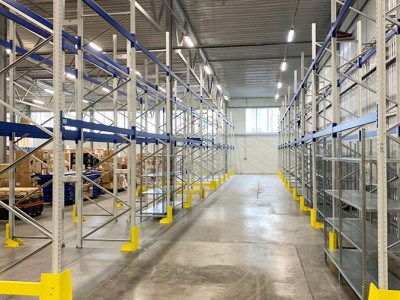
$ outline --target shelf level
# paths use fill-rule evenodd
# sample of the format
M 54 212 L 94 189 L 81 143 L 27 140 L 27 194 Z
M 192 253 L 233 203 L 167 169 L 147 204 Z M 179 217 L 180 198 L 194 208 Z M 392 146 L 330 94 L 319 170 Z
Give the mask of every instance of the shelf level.
M 342 190 L 340 196 L 339 190 L 326 190 L 326 193 L 331 196 L 341 200 L 343 202 L 359 210 L 362 210 L 362 201 L 361 192 L 358 190 Z M 374 193 L 366 192 L 366 210 L 369 212 L 377 212 L 377 197 Z M 400 202 L 395 201 L 391 199 L 387 199 L 388 212 L 400 212 Z
M 342 218 L 342 227 L 340 232 L 344 238 L 349 241 L 352 245 L 360 250 L 362 249 L 362 219 L 354 218 Z M 377 226 L 369 221 L 366 221 L 367 247 L 367 252 L 377 252 Z M 339 218 L 326 218 L 326 222 L 332 226 L 335 230 L 339 231 Z M 398 241 L 397 237 L 393 234 L 388 234 L 388 245 L 392 244 Z M 389 251 L 396 252 L 400 252 L 400 247 L 396 246 Z
M 338 269 L 341 274 L 345 279 L 357 295 L 361 298 L 362 292 L 362 254 L 359 250 L 355 249 L 342 249 L 342 264 L 340 264 L 340 254 L 339 249 L 324 249 L 327 256 L 333 263 Z M 378 264 L 377 257 L 369 255 L 368 257 L 367 268 L 367 290 L 371 282 L 378 286 Z M 389 271 L 389 290 L 400 290 L 400 280 L 391 273 Z

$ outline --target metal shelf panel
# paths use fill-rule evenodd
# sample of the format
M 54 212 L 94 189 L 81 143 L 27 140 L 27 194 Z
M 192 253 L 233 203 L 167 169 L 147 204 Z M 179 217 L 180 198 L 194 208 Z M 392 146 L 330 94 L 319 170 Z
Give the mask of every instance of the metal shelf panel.
M 355 249 L 342 249 L 342 263 L 340 266 L 340 260 L 339 249 L 325 249 L 325 252 L 330 260 L 331 260 L 338 269 L 341 274 L 346 280 L 355 293 L 361 298 L 362 286 L 362 254 L 359 250 Z M 378 265 L 377 256 L 368 256 L 367 271 L 367 288 L 369 288 L 370 283 L 374 283 L 377 287 L 378 283 Z M 393 275 L 389 271 L 389 289 L 394 290 L 400 290 L 400 280 Z
M 362 219 L 354 218 L 342 218 L 342 227 L 340 233 L 351 243 L 356 247 L 361 250 L 362 248 Z M 368 252 L 377 252 L 377 226 L 369 221 L 366 221 L 367 244 L 367 248 Z M 326 218 L 326 222 L 339 232 L 339 218 Z M 388 234 L 388 244 L 392 244 L 398 241 L 397 237 L 393 234 Z M 396 252 L 400 252 L 400 247 L 398 246 L 392 248 L 391 251 Z
M 166 205 L 160 202 L 154 205 L 150 204 L 147 208 L 143 209 L 143 211 L 142 215 L 147 215 L 145 214 L 152 215 L 166 215 L 167 213 Z M 176 207 L 182 205 L 182 201 L 174 201 L 174 203 L 173 207 Z
M 345 203 L 359 210 L 363 209 L 362 208 L 362 201 L 361 192 L 358 190 L 342 190 L 340 200 Z M 377 197 L 374 193 L 366 192 L 366 210 L 369 212 L 377 212 Z M 395 201 L 391 199 L 387 199 L 388 205 L 388 212 L 400 212 L 400 202 Z M 326 190 L 327 194 L 339 199 L 339 190 Z

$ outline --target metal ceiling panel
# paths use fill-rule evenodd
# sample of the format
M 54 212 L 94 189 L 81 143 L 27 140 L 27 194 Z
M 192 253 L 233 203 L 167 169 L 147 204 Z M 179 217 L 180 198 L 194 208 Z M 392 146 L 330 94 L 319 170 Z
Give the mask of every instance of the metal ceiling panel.
M 280 75 L 280 63 L 285 55 L 287 34 L 289 30 L 295 7 L 295 0 L 246 0 L 180 0 L 183 7 L 199 39 L 201 45 L 211 47 L 204 49 L 223 87 L 232 98 L 274 97 L 276 91 L 276 85 Z M 289 45 L 288 52 L 288 70 L 281 75 L 284 86 L 293 85 L 293 70 L 300 68 L 300 52 L 304 51 L 307 58 L 311 52 L 311 23 L 317 23 L 318 33 L 318 38 L 323 39 L 328 31 L 330 22 L 330 0 L 300 0 L 294 24 L 295 28 L 295 42 L 301 43 Z M 266 46 L 251 46 L 255 44 L 260 44 Z M 243 45 L 240 47 L 232 47 L 236 45 Z
M 281 76 L 285 89 L 288 85 L 293 86 L 293 70 L 300 70 L 300 52 L 305 52 L 308 63 L 311 51 L 311 23 L 317 23 L 318 40 L 322 40 L 328 31 L 330 22 L 330 0 L 300 0 L 294 24 L 295 28 L 295 36 L 294 43 L 288 46 L 288 70 L 280 76 L 280 64 L 285 54 L 287 35 L 293 15 L 296 0 L 179 0 L 212 66 L 225 92 L 232 98 L 271 97 L 275 95 L 277 82 Z M 145 17 L 138 12 L 137 17 L 137 37 L 149 49 L 163 48 L 165 44 L 164 16 L 160 22 L 163 32 L 159 31 L 147 21 Z M 113 30 L 108 30 L 108 24 L 98 17 L 85 17 L 84 27 L 85 37 L 91 40 L 106 30 L 107 32 L 94 41 L 106 51 L 111 51 Z M 120 23 L 128 29 L 128 15 L 123 13 L 129 11 L 129 0 L 98 0 L 97 2 L 109 13 L 122 13 L 113 17 L 117 20 L 123 19 Z M 20 0 L 21 3 L 44 17 L 52 17 L 52 1 L 44 0 Z M 66 19 L 76 19 L 76 1 L 66 0 Z M 32 34 L 21 32 L 21 38 L 28 49 L 33 47 L 38 40 L 32 38 Z M 138 0 L 139 4 L 152 15 L 150 0 Z M 125 39 L 119 38 L 118 48 L 121 53 L 125 53 L 126 45 Z M 144 63 L 144 56 L 138 54 L 138 65 Z M 156 10 L 160 8 L 163 0 L 155 0 Z M 184 22 L 179 14 L 175 14 L 182 27 Z M 74 26 L 68 26 L 67 31 L 73 34 L 75 30 Z M 85 14 L 93 14 L 91 10 L 84 5 Z M 45 54 L 52 49 L 44 48 L 40 50 Z

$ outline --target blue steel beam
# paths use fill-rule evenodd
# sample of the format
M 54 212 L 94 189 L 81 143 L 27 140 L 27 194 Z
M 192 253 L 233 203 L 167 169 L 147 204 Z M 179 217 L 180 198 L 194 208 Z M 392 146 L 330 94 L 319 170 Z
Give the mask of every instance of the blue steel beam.
M 281 123 L 290 109 L 294 102 L 298 97 L 300 93 L 302 88 L 306 83 L 312 71 L 316 66 L 318 62 L 322 56 L 330 41 L 333 34 L 336 34 L 336 31 L 341 23 L 342 23 L 351 6 L 355 0 L 346 0 L 341 9 L 338 15 L 336 21 L 332 25 L 330 30 L 324 41 L 318 51 L 315 58 L 312 62 L 303 80 L 300 84 L 295 93 L 292 99 L 288 105 L 281 119 Z
M 53 24 L 44 18 L 38 15 L 27 8 L 21 4 L 14 0 L 4 0 L 6 3 L 13 7 L 17 10 L 23 13 L 36 21 L 37 21 L 45 26 L 51 30 L 53 30 Z M 64 31 L 62 33 L 63 37 L 71 42 L 76 45 L 79 45 L 79 39 Z
M 198 138 L 188 138 L 172 137 L 169 135 L 165 135 L 155 134 L 137 131 L 133 130 L 94 123 L 63 118 L 63 126 L 75 127 L 77 130 L 72 130 L 63 128 L 62 131 L 64 140 L 70 140 L 74 141 L 82 139 L 81 131 L 86 129 L 102 131 L 103 132 L 88 132 L 84 131 L 83 136 L 84 141 L 89 141 L 113 143 L 127 143 L 126 138 L 132 136 L 138 143 L 157 144 L 160 142 L 158 141 L 180 143 L 183 145 L 190 145 L 193 147 L 197 147 L 207 141 L 205 141 Z M 6 122 L 0 122 L 0 136 L 6 136 L 11 137 L 13 132 L 16 137 L 22 137 L 46 139 L 50 139 L 52 137 L 41 130 L 41 129 L 34 125 L 22 124 Z M 49 131 L 53 132 L 53 128 L 46 127 Z M 121 137 L 121 134 L 127 136 L 125 138 Z M 224 147 L 233 147 L 229 145 L 224 145 Z M 222 145 L 218 145 L 219 148 Z
M 293 103 L 297 97 L 301 90 L 301 89 L 307 81 L 308 78 L 311 72 L 312 68 L 310 67 L 307 72 L 305 78 L 299 86 L 298 90 L 296 91 L 295 95 L 292 100 L 289 104 L 286 110 L 281 119 L 281 123 L 290 107 Z M 361 66 L 373 56 L 376 52 L 376 47 L 374 46 L 363 56 L 359 59 L 358 64 L 360 66 Z M 390 39 L 397 33 L 391 30 L 386 35 L 386 42 L 390 40 Z M 347 75 L 351 75 L 353 72 L 357 70 L 357 66 L 354 66 L 347 71 Z M 347 78 L 343 76 L 341 76 L 338 80 L 339 85 L 343 83 Z M 331 88 L 324 93 L 324 97 L 326 98 L 327 96 L 331 94 Z M 311 65 L 311 66 L 315 67 L 314 60 Z M 331 30 L 327 37 L 327 39 L 330 33 L 331 35 Z M 318 59 L 315 60 L 318 61 Z
M 377 121 L 377 112 L 373 112 L 369 114 L 362 117 L 351 120 L 339 125 L 333 126 L 323 130 L 306 136 L 296 141 L 290 141 L 287 143 L 279 145 L 280 149 L 286 146 L 292 146 L 299 145 L 305 143 L 314 139 L 320 138 L 324 136 L 328 136 L 356 128 L 371 124 Z M 393 130 L 388 133 L 392 134 L 397 131 Z
M 170 71 L 169 67 L 163 63 L 141 43 L 137 41 L 135 35 L 130 33 L 122 26 L 115 20 L 103 9 L 93 0 L 81 0 L 88 6 L 101 17 L 113 27 L 137 48 L 143 52 L 147 56 L 162 69 L 183 85 L 184 87 L 200 101 L 206 105 L 210 110 L 217 112 L 218 116 L 222 118 L 225 122 L 231 126 L 233 126 L 218 110 L 214 108 L 209 104 L 203 101 L 202 97 L 194 91 L 179 77 L 174 73 Z
M 82 0 L 92 8 L 96 12 L 120 32 L 125 37 L 134 44 L 165 71 L 168 72 L 169 68 L 164 64 L 146 48 L 139 42 L 135 40 L 135 36 L 130 34 L 117 22 L 111 17 L 96 3 L 91 0 Z M 119 70 L 129 75 L 129 69 L 122 66 L 105 55 L 95 50 L 91 47 L 87 45 L 82 48 L 89 53 L 102 59 L 100 60 L 84 52 L 84 59 L 105 70 L 112 74 L 112 75 L 126 79 L 125 75 L 120 73 Z M 0 14 L 12 20 L 36 34 L 45 38 L 47 38 L 52 34 L 30 23 L 5 9 L 0 7 Z M 6 2 L 17 10 L 38 22 L 52 31 L 53 27 L 52 23 L 39 15 L 33 12 L 21 4 L 14 0 L 7 0 Z M 202 97 L 195 92 L 179 77 L 175 74 L 171 72 L 171 75 L 199 100 L 212 110 L 228 124 L 233 127 L 233 124 L 228 121 L 220 112 L 207 103 L 203 101 Z M 63 36 L 76 45 L 80 46 L 80 40 L 63 31 Z M 72 46 L 65 43 L 63 47 L 76 54 L 77 50 Z M 145 82 L 153 89 L 156 87 L 139 76 L 136 76 L 140 81 Z M 115 69 L 100 61 L 104 60 L 116 68 Z M 155 92 L 152 93 L 154 96 Z
M 157 86 L 150 83 L 145 80 L 141 77 L 137 75 L 136 77 L 138 81 L 136 86 L 140 88 L 145 91 L 146 91 L 154 97 L 155 97 L 157 92 L 159 93 L 158 98 L 163 101 L 166 99 L 162 92 L 159 91 Z M 33 53 L 28 56 L 38 61 L 44 61 L 45 65 L 51 66 L 53 65 L 53 61 L 49 59 L 46 59 L 43 57 L 34 53 Z M 0 39 L 0 46 L 11 49 L 12 47 L 12 43 Z M 100 85 L 102 82 L 85 75 L 83 78 L 84 80 Z M 69 68 L 70 67 L 65 67 L 65 71 L 69 73 L 74 74 L 77 78 L 77 70 Z M 180 108 L 184 110 L 189 110 L 183 103 L 178 102 L 176 98 L 174 100 Z M 17 53 L 24 54 L 28 52 L 28 51 L 18 46 L 16 46 Z M 118 90 L 118 94 L 127 96 L 124 91 Z M 104 65 L 104 67 L 108 67 L 99 61 L 94 64 Z M 102 85 L 107 88 L 111 89 L 113 87 Z M 192 110 L 192 114 L 195 116 L 196 112 Z M 140 82 L 142 82 L 147 86 L 143 86 Z M 148 89 L 149 86 L 152 89 Z

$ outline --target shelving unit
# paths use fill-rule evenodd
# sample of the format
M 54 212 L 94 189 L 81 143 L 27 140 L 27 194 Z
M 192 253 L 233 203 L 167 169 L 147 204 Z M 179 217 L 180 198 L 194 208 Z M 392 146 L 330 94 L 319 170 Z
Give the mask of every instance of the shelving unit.
M 311 212 L 310 225 L 315 228 L 323 228 L 325 240 L 324 250 L 327 260 L 336 266 L 340 275 L 361 299 L 367 299 L 370 282 L 382 289 L 400 290 L 400 283 L 396 268 L 399 264 L 400 242 L 398 217 L 400 207 L 399 170 L 399 112 L 400 78 L 399 74 L 400 44 L 398 16 L 400 12 L 397 1 L 376 1 L 376 16 L 370 16 L 364 11 L 359 11 L 353 0 L 346 0 L 337 11 L 338 1 L 332 1 L 331 29 L 322 43 L 317 43 L 316 24 L 312 24 L 312 52 L 311 65 L 306 69 L 303 53 L 299 84 L 296 78 L 294 94 L 289 93 L 281 111 L 279 171 L 290 190 L 295 189 L 293 196 L 295 200 L 300 200 L 300 210 Z M 375 37 L 367 39 L 362 33 L 367 24 L 376 28 Z M 353 32 L 354 41 L 340 41 L 342 32 Z
M 121 243 L 121 251 L 136 251 L 139 247 L 139 223 L 155 219 L 163 224 L 172 222 L 174 209 L 191 208 L 192 194 L 198 193 L 203 199 L 205 187 L 214 189 L 234 173 L 232 137 L 235 128 L 226 114 L 224 95 L 217 87 L 217 78 L 203 69 L 208 63 L 204 56 L 197 57 L 196 50 L 172 51 L 173 44 L 181 45 L 188 26 L 172 26 L 174 10 L 165 9 L 166 26 L 160 29 L 165 50 L 158 52 L 149 51 L 136 37 L 136 1 L 128 1 L 128 26 L 113 17 L 118 12 L 106 5 L 102 6 L 92 0 L 78 0 L 67 5 L 74 5 L 73 14 L 68 8 L 68 17 L 74 20 L 66 24 L 65 1 L 53 0 L 53 10 L 44 16 L 14 0 L 0 1 L 0 15 L 8 19 L 9 33 L 8 40 L 0 40 L 0 46 L 10 50 L 9 63 L 0 73 L 0 79 L 7 77 L 8 99 L 0 99 L 0 105 L 9 113 L 9 120 L 0 121 L 0 136 L 9 139 L 9 166 L 0 171 L 0 175 L 9 173 L 9 203 L 0 201 L 0 205 L 9 211 L 7 246 L 17 248 L 21 241 L 18 237 L 17 217 L 39 232 L 52 246 L 52 273 L 60 274 L 63 268 L 61 261 L 64 238 L 64 198 L 65 184 L 73 184 L 76 209 L 76 247 L 81 248 L 89 241 L 101 241 Z M 19 209 L 15 201 L 15 168 L 26 159 L 33 159 L 50 171 L 51 178 L 42 185 L 37 187 L 38 192 L 52 184 L 52 226 L 47 227 Z M 88 18 L 108 25 L 114 34 L 104 32 L 97 36 L 88 36 L 85 30 Z M 102 235 L 102 231 L 121 218 L 127 218 L 130 228 L 111 237 Z M 111 210 L 106 204 L 84 194 L 84 183 L 100 191 L 113 202 Z M 93 43 L 107 33 L 112 40 L 111 53 L 100 50 Z M 25 138 L 36 144 L 20 158 L 16 158 L 15 151 L 20 149 L 19 142 Z M 20 32 L 38 41 L 34 46 L 25 49 L 18 41 L 17 36 Z M 74 173 L 65 173 L 64 154 L 74 152 Z M 52 150 L 51 164 L 35 156 L 42 149 Z M 50 116 L 45 122 L 36 122 L 30 114 L 34 112 L 46 112 Z M 101 158 L 95 150 L 97 144 L 106 149 Z M 93 164 L 87 165 L 84 161 L 85 157 L 93 158 Z M 107 180 L 113 184 L 105 188 L 102 182 Z M 85 226 L 84 219 L 97 221 Z M 39 50 L 48 51 L 49 55 L 40 54 Z M 173 30 L 179 28 L 184 31 L 176 34 Z M 184 68 L 185 79 L 179 77 Z M 93 207 L 99 212 L 93 214 Z M 37 76 L 46 78 L 37 80 Z M 96 178 L 91 176 L 96 171 Z

